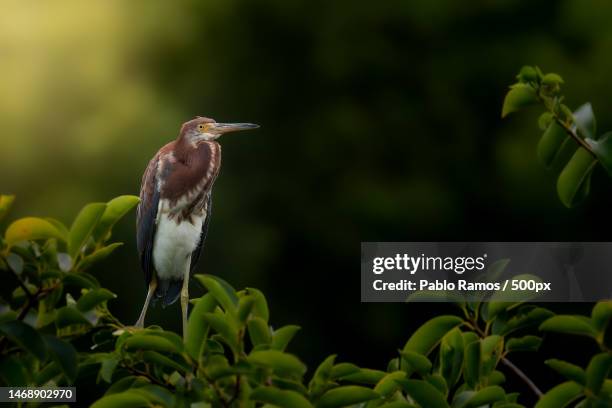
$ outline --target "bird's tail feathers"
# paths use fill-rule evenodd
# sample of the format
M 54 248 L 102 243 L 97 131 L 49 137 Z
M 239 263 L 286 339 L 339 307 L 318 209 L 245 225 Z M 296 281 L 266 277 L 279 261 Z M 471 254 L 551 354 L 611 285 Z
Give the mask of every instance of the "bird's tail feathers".
M 163 308 L 174 303 L 179 298 L 183 283 L 182 279 L 177 280 L 165 279 L 160 279 L 155 293 L 155 301 L 160 300 Z

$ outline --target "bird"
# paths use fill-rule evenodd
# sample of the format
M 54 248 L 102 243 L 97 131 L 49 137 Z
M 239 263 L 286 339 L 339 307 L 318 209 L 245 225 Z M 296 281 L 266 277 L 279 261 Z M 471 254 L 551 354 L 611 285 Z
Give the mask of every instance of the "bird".
M 147 288 L 147 294 L 139 317 L 134 326 L 143 329 L 146 313 L 152 300 L 160 300 L 164 307 L 174 303 L 180 296 L 183 336 L 187 334 L 187 319 L 189 296 L 189 279 L 199 260 L 210 222 L 212 206 L 212 189 L 221 169 L 221 146 L 217 140 L 222 134 L 258 128 L 254 123 L 218 123 L 213 119 L 199 116 L 182 124 L 177 138 L 161 148 L 149 162 L 142 177 L 139 204 L 137 210 L 137 248 Z

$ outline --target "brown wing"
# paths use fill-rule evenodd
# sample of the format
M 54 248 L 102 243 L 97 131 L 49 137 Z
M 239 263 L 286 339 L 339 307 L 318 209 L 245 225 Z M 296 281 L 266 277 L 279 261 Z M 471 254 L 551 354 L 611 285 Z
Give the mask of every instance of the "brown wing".
M 153 247 L 156 230 L 158 214 L 158 208 L 160 193 L 158 189 L 157 171 L 159 164 L 160 154 L 158 153 L 149 163 L 144 173 L 142 180 L 140 194 L 140 202 L 137 212 L 137 246 L 142 269 L 144 273 L 146 284 L 149 284 L 154 273 L 153 258 Z

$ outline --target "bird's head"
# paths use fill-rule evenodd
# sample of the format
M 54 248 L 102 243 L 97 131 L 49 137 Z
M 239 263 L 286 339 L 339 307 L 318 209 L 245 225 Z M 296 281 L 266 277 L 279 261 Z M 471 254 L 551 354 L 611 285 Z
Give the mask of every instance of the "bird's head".
M 196 144 L 201 141 L 209 141 L 218 139 L 222 134 L 227 133 L 258 128 L 258 125 L 250 123 L 218 123 L 212 119 L 204 117 L 196 117 L 182 125 L 179 137 L 185 139 L 191 143 Z

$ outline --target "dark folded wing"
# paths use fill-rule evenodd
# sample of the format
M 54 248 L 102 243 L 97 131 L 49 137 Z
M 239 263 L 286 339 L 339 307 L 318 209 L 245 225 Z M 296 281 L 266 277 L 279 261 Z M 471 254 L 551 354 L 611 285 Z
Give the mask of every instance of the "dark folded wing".
M 198 245 L 194 251 L 192 252 L 190 268 L 190 273 L 194 273 L 193 272 L 200 257 L 202 248 L 204 244 L 207 234 L 212 213 L 212 193 L 209 192 L 208 194 L 206 206 L 206 217 L 203 224 L 201 232 L 200 239 Z
M 160 193 L 158 189 L 157 176 L 157 171 L 159 159 L 159 155 L 156 155 L 149 163 L 142 179 L 140 194 L 140 202 L 137 213 L 137 245 L 142 269 L 144 273 L 146 284 L 149 284 L 154 272 L 153 259 L 153 247 L 157 223 L 159 197 Z

